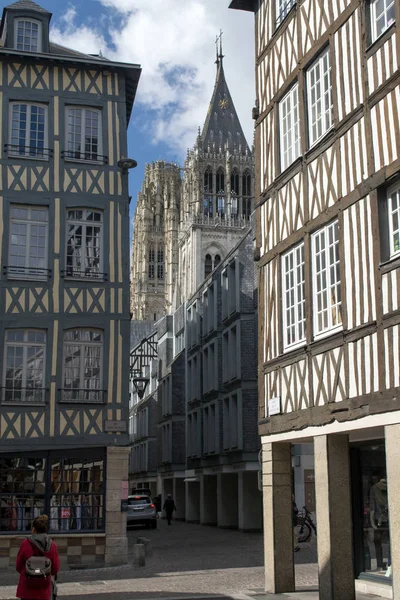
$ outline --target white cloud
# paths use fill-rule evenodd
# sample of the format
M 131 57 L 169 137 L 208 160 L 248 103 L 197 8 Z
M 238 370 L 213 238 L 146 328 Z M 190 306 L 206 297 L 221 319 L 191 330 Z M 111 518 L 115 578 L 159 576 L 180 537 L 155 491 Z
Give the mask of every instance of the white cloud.
M 227 9 L 230 0 L 112 0 L 98 0 L 102 6 L 118 12 L 120 26 L 109 29 L 108 34 L 111 44 L 108 49 L 100 17 L 97 25 L 80 25 L 72 3 L 59 24 L 52 32 L 53 39 L 60 43 L 88 53 L 97 53 L 101 49 L 104 55 L 112 59 L 141 64 L 143 69 L 136 102 L 147 108 L 142 126 L 151 132 L 152 139 L 155 143 L 162 141 L 181 154 L 194 142 L 198 126 L 203 124 L 212 92 L 216 74 L 214 38 L 221 27 L 224 33 L 225 72 L 230 90 L 249 143 L 251 144 L 253 127 L 250 114 L 254 99 L 254 48 L 253 18 L 251 14 Z

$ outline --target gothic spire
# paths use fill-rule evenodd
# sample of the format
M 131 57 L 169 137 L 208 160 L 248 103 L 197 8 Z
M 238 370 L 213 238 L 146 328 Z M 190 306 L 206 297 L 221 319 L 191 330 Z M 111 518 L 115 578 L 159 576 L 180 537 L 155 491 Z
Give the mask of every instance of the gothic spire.
M 206 118 L 201 135 L 201 144 L 205 153 L 215 145 L 216 149 L 223 148 L 227 146 L 232 150 L 241 147 L 241 154 L 245 154 L 249 150 L 226 80 L 223 65 L 222 34 L 222 30 L 216 40 L 216 54 L 217 74 L 213 93 Z

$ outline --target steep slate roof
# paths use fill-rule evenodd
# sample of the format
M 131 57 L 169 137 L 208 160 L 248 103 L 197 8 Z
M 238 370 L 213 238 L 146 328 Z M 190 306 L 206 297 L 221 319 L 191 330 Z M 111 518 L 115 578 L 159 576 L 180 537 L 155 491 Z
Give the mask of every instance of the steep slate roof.
M 22 10 L 29 10 L 38 12 L 46 14 L 51 14 L 51 13 L 37 4 L 32 0 L 17 0 L 17 1 L 5 7 L 5 9 Z
M 216 152 L 221 147 L 223 148 L 227 142 L 232 151 L 235 147 L 238 151 L 241 145 L 241 153 L 244 154 L 250 151 L 246 140 L 226 81 L 223 66 L 223 58 L 221 54 L 217 60 L 217 73 L 215 87 L 201 135 L 203 148 L 207 152 L 209 146 L 212 152 L 215 143 Z

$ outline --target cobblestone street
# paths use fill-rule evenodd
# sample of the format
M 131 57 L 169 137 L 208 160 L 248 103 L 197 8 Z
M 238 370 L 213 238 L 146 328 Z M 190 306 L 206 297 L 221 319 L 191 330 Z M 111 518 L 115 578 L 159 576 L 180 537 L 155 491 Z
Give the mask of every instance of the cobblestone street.
M 133 546 L 138 536 L 143 536 L 152 540 L 152 552 L 144 568 L 126 567 L 61 572 L 59 579 L 59 598 L 94 600 L 127 600 L 135 598 L 186 598 L 229 597 L 242 598 L 249 592 L 253 594 L 262 592 L 264 576 L 263 569 L 263 542 L 261 534 L 245 534 L 234 531 L 177 522 L 170 527 L 162 519 L 157 530 L 136 529 L 129 531 L 130 560 L 132 561 Z M 315 562 L 315 543 L 296 554 L 296 574 L 298 586 L 315 586 L 317 582 L 317 571 Z M 0 574 L 0 600 L 7 600 L 15 598 L 17 574 L 10 572 Z

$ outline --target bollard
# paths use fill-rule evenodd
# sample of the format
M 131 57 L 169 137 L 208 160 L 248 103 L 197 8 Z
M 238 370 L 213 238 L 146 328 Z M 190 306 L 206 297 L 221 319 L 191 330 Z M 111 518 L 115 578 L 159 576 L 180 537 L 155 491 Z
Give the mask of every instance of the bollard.
M 151 540 L 147 538 L 143 537 L 138 537 L 136 541 L 137 544 L 143 544 L 145 548 L 145 556 L 147 557 L 151 556 L 152 552 L 152 549 Z
M 140 567 L 144 567 L 145 565 L 145 548 L 144 544 L 135 544 L 134 547 L 134 553 L 133 555 L 134 565 Z

